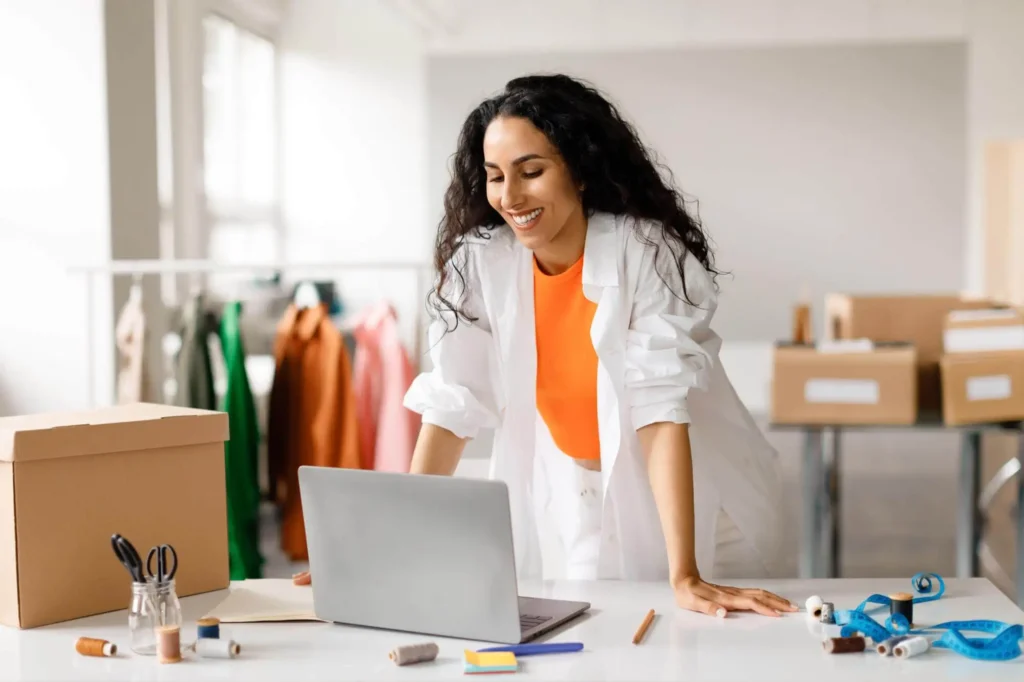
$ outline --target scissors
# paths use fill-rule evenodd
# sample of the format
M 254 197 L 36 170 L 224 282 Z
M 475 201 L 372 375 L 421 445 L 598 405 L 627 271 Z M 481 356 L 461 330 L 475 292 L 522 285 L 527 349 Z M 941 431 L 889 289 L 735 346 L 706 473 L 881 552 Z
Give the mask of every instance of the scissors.
M 143 567 L 141 559 L 136 549 L 131 542 L 119 534 L 114 534 L 111 538 L 111 544 L 116 557 L 129 572 L 134 582 L 145 583 L 145 577 L 143 573 Z
M 176 552 L 172 545 L 166 544 L 162 544 L 152 547 L 147 556 L 146 565 L 146 569 L 150 577 L 159 583 L 163 583 L 173 579 L 178 567 L 178 560 Z M 153 572 L 152 562 L 155 556 L 157 560 L 157 573 Z M 171 563 L 168 562 L 168 552 L 170 552 Z

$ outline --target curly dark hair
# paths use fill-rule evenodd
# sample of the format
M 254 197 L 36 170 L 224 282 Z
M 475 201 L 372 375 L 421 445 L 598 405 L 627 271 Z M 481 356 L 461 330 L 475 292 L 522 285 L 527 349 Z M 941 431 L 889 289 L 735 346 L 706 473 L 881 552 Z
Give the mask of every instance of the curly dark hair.
M 452 168 L 452 179 L 444 195 L 444 215 L 439 224 L 433 261 L 439 277 L 430 297 L 430 306 L 440 314 L 454 313 L 456 326 L 460 318 L 473 321 L 457 301 L 448 300 L 444 289 L 451 275 L 448 268 L 465 284 L 456 256 L 467 234 L 490 239 L 490 232 L 506 223 L 488 202 L 482 143 L 488 126 L 497 117 L 516 117 L 526 119 L 544 133 L 563 158 L 576 185 L 581 187 L 581 203 L 586 217 L 598 211 L 650 220 L 663 226 L 665 239 L 656 244 L 638 230 L 636 236 L 657 249 L 667 244 L 682 276 L 687 253 L 697 258 L 713 277 L 720 274 L 714 267 L 709 240 L 697 215 L 688 213 L 682 193 L 675 188 L 671 171 L 656 161 L 656 155 L 643 144 L 634 126 L 625 120 L 614 105 L 594 87 L 584 81 L 561 74 L 516 77 L 507 83 L 503 92 L 482 102 L 471 112 L 462 126 Z M 683 276 L 683 297 L 688 303 L 685 280 Z

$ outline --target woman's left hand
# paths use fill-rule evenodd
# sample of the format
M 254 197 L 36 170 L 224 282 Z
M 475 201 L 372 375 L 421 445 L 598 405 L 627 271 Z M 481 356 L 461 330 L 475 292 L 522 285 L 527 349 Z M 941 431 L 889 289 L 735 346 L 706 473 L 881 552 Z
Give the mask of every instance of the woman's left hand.
M 797 606 L 773 593 L 760 589 L 738 588 L 717 585 L 705 582 L 697 576 L 680 579 L 673 586 L 677 603 L 680 607 L 713 616 L 724 618 L 728 611 L 753 611 L 767 616 L 778 617 L 783 612 L 793 612 L 798 610 Z

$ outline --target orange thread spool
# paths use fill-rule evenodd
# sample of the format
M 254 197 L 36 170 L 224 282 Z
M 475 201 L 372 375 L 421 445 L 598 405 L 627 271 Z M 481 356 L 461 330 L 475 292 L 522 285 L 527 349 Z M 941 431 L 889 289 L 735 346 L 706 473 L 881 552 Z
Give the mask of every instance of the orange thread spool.
M 157 643 L 157 654 L 159 663 L 176 663 L 181 661 L 180 642 L 180 628 L 175 626 L 156 627 Z
M 79 655 L 97 657 L 107 657 L 116 655 L 117 651 L 116 644 L 100 639 L 85 637 L 80 637 L 76 642 L 75 649 Z

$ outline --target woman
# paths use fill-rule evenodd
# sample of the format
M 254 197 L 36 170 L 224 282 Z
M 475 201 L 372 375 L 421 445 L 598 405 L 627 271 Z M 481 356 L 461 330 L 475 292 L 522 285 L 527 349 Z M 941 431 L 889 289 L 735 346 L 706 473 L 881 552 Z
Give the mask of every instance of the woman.
M 662 178 L 634 130 L 596 90 L 570 77 L 556 75 L 515 78 L 500 94 L 480 104 L 463 124 L 436 242 L 435 264 L 441 275 L 430 300 L 437 313 L 430 335 L 433 370 L 415 379 L 405 404 L 423 417 L 410 471 L 422 474 L 453 474 L 467 441 L 484 428 L 496 429 L 490 474 L 508 483 L 518 574 L 524 578 L 559 572 L 572 579 L 668 579 L 680 607 L 722 617 L 729 610 L 750 610 L 773 617 L 796 607 L 764 590 L 724 587 L 703 581 L 702 576 L 720 572 L 752 577 L 771 575 L 777 555 L 780 508 L 775 455 L 736 396 L 716 357 L 721 342 L 709 327 L 717 297 L 711 251 L 698 220 L 687 213 L 681 195 Z M 552 528 L 560 551 L 541 556 L 541 535 Z

